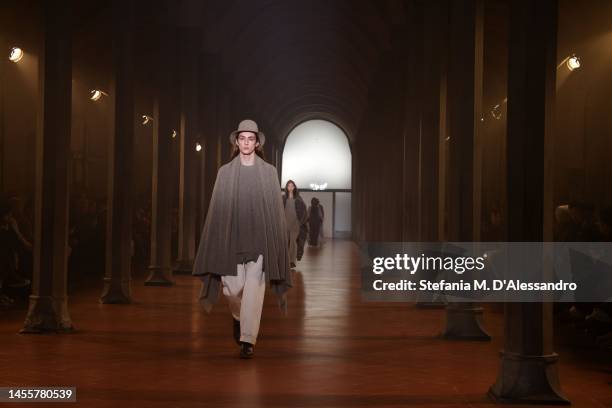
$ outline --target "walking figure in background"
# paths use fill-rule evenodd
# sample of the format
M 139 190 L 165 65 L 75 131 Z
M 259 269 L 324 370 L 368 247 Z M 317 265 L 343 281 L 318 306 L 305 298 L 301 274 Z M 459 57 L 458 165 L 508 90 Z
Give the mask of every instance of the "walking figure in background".
M 308 209 L 308 215 L 309 235 L 308 239 L 309 245 L 318 247 L 322 244 L 321 239 L 323 235 L 323 230 L 324 210 L 318 199 L 314 196 L 311 200 L 311 205 Z
M 307 240 L 308 232 L 308 219 L 307 210 L 304 202 L 304 222 L 300 225 L 300 229 L 297 240 L 297 260 L 299 261 L 303 258 L 305 244 Z
M 288 180 L 285 187 L 285 192 L 283 196 L 283 201 L 288 232 L 288 243 L 290 266 L 292 268 L 296 267 L 296 262 L 301 259 L 303 252 L 303 243 L 302 245 L 300 254 L 299 236 L 302 225 L 306 224 L 307 214 L 306 206 L 299 194 L 299 191 L 293 180 Z

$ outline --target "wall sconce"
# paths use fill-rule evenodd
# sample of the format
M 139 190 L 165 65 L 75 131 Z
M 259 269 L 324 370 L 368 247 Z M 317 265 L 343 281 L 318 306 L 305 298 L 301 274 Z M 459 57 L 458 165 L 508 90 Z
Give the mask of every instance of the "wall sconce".
M 581 67 L 581 65 L 580 58 L 578 57 L 574 54 L 567 59 L 566 65 L 569 70 L 572 71 Z
M 173 129 L 171 135 L 171 136 L 174 140 L 178 134 L 178 132 L 177 131 Z
M 202 149 L 202 145 L 198 142 L 196 142 L 195 148 L 196 152 L 200 152 Z
M 503 105 L 505 105 L 506 104 L 508 99 L 504 98 L 502 101 L 494 106 L 493 107 L 490 112 L 491 115 L 494 119 L 499 120 L 502 118 L 503 110 Z
M 491 110 L 491 112 L 490 112 L 493 118 L 497 120 L 500 120 L 502 116 L 501 106 L 500 104 L 496 104 Z
M 108 96 L 108 93 L 98 89 L 94 89 L 90 91 L 90 100 L 94 101 L 98 101 L 99 100 L 104 96 L 104 97 Z
M 23 57 L 24 53 L 22 49 L 18 47 L 14 47 L 10 49 L 9 60 L 15 63 L 19 62 Z
M 154 118 L 148 115 L 142 115 L 142 125 L 146 126 L 150 124 L 154 121 Z
M 570 72 L 580 68 L 581 66 L 581 59 L 577 56 L 575 54 L 571 54 L 563 59 L 557 66 L 557 70 L 558 70 L 565 66 Z

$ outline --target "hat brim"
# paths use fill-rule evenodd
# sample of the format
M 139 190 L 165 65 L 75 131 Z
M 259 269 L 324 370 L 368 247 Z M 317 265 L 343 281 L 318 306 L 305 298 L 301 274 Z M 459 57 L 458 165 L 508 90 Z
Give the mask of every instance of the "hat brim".
M 234 145 L 235 144 L 237 135 L 241 132 L 245 132 L 248 130 L 237 130 L 230 133 L 229 140 L 232 145 Z M 265 134 L 262 132 L 254 132 L 250 131 L 248 132 L 256 133 L 258 137 L 260 146 L 261 148 L 265 143 Z

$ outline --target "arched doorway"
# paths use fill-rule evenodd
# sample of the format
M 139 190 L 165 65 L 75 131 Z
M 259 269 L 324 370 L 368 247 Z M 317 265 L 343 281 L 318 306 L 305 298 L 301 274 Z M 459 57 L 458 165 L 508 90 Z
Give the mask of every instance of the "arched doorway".
M 345 132 L 337 125 L 327 120 L 313 119 L 301 123 L 290 132 L 285 141 L 282 158 L 282 187 L 290 179 L 295 182 L 308 206 L 312 197 L 318 197 L 325 210 L 324 233 L 325 237 L 345 238 L 351 235 L 351 196 L 352 156 L 348 138 Z

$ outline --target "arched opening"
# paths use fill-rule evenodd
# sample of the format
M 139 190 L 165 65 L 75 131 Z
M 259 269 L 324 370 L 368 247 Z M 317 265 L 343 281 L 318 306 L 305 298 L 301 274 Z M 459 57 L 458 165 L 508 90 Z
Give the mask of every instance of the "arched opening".
M 323 233 L 325 237 L 342 238 L 349 237 L 351 232 L 351 197 L 352 159 L 349 140 L 345 132 L 337 125 L 327 120 L 316 119 L 303 122 L 294 128 L 286 138 L 282 156 L 282 186 L 289 180 L 293 180 L 300 190 L 304 200 L 308 206 L 313 197 L 318 198 L 325 211 Z

